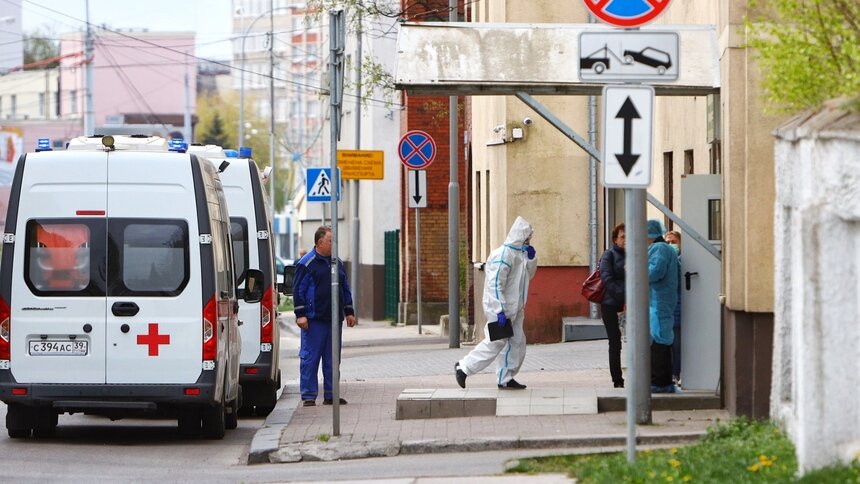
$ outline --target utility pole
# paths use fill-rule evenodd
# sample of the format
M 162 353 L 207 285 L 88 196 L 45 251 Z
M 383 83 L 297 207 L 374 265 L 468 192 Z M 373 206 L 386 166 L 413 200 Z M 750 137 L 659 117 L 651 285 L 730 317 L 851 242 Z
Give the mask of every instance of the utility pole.
M 190 145 L 193 141 L 193 137 L 191 123 L 191 99 L 190 90 L 189 67 L 188 65 L 191 55 L 186 51 L 184 83 L 185 107 L 183 121 L 183 139 Z
M 275 107 L 274 84 L 274 10 L 273 4 L 274 0 L 270 0 L 270 19 L 269 46 L 268 44 L 270 66 L 269 73 L 269 82 L 270 80 L 269 93 L 270 118 L 269 123 L 269 157 L 271 165 L 271 170 L 269 178 L 271 216 L 274 217 L 277 210 L 276 203 L 276 177 L 275 140 Z M 277 236 L 273 242 L 277 244 Z
M 353 214 L 352 227 L 352 242 L 351 246 L 352 256 L 352 267 L 350 281 L 354 302 L 358 300 L 357 296 L 358 291 L 359 245 L 360 241 L 359 232 L 360 225 L 359 214 L 359 180 L 350 180 L 351 205 Z M 362 27 L 361 23 L 362 19 L 362 2 L 358 1 L 357 16 L 358 16 L 356 38 L 357 36 L 356 71 L 356 86 L 355 115 L 355 142 L 356 150 L 361 150 L 361 104 L 362 82 Z
M 459 220 L 458 145 L 458 96 L 449 96 L 449 141 L 450 163 L 448 201 L 448 233 L 449 289 L 448 293 L 449 323 L 449 348 L 460 348 L 459 299 Z M 458 18 L 458 11 L 457 0 L 449 0 L 449 22 L 456 22 Z
M 84 136 L 90 136 L 94 135 L 94 118 L 93 95 L 93 58 L 94 42 L 89 12 L 89 1 L 87 0 L 86 5 L 86 25 L 85 52 L 86 63 L 85 74 L 85 104 L 84 129 Z

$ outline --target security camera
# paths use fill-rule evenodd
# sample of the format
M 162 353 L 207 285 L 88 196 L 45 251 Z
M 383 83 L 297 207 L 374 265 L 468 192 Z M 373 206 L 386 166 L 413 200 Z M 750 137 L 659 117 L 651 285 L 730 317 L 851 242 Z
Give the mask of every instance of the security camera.
M 523 124 L 526 126 L 530 126 L 534 123 L 533 119 L 529 117 L 525 117 L 523 120 Z

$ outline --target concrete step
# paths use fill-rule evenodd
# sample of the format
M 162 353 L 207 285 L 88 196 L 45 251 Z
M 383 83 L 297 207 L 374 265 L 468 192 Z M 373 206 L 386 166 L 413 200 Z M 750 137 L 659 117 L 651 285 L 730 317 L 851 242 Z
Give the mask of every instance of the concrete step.
M 594 319 L 579 316 L 575 317 L 562 317 L 563 329 L 562 342 L 576 341 L 605 339 L 607 338 L 604 326 L 601 319 Z
M 482 416 L 515 416 L 593 414 L 598 412 L 597 397 L 592 389 L 573 388 L 509 390 L 484 388 L 466 389 L 405 389 L 397 399 L 396 420 Z
M 542 388 L 519 390 L 508 390 L 487 388 L 447 389 L 404 389 L 396 401 L 396 420 L 488 416 L 572 415 L 581 414 L 592 414 L 625 410 L 626 394 L 624 389 Z M 674 394 L 652 394 L 651 405 L 653 411 L 716 409 L 722 408 L 720 397 L 711 392 L 683 392 Z

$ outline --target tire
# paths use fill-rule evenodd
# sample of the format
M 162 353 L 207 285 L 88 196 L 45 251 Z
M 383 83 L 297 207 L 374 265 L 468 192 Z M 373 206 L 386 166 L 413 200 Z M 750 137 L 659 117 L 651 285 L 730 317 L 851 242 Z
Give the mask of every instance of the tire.
M 267 417 L 274 409 L 274 405 L 260 405 L 256 406 L 255 411 L 255 412 L 257 416 Z
M 242 397 L 242 389 L 240 385 L 238 393 L 237 398 L 229 404 L 229 410 L 225 418 L 225 428 L 231 430 L 238 428 L 238 414 Z
M 49 407 L 39 407 L 34 409 L 33 410 L 33 436 L 37 438 L 46 438 L 54 435 L 58 421 L 58 414 Z
M 225 404 L 223 400 L 214 406 L 205 406 L 202 410 L 202 427 L 203 437 L 207 439 L 218 440 L 223 438 L 226 432 Z
M 271 386 L 268 385 L 262 388 L 261 393 L 265 396 L 262 400 L 266 402 L 265 404 L 256 406 L 256 415 L 265 417 L 269 415 L 273 410 L 277 402 L 277 393 L 279 386 L 273 383 Z
M 183 408 L 179 410 L 178 417 L 178 430 L 181 436 L 186 437 L 196 437 L 200 435 L 201 431 L 201 418 L 199 408 Z
M 33 421 L 32 416 L 32 410 L 22 405 L 18 404 L 10 403 L 7 408 L 6 423 L 7 430 L 9 437 L 15 439 L 27 438 L 31 435 Z

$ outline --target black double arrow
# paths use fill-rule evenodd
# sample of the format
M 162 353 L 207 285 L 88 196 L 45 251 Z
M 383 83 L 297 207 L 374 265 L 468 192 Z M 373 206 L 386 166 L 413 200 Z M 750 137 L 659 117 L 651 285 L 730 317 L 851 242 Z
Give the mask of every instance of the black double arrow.
M 623 153 L 615 155 L 627 177 L 632 170 L 641 154 L 635 154 L 631 153 L 632 145 L 632 129 L 633 119 L 640 119 L 641 117 L 634 105 L 629 96 L 628 96 L 619 110 L 615 118 L 623 119 L 624 123 L 623 142 Z

